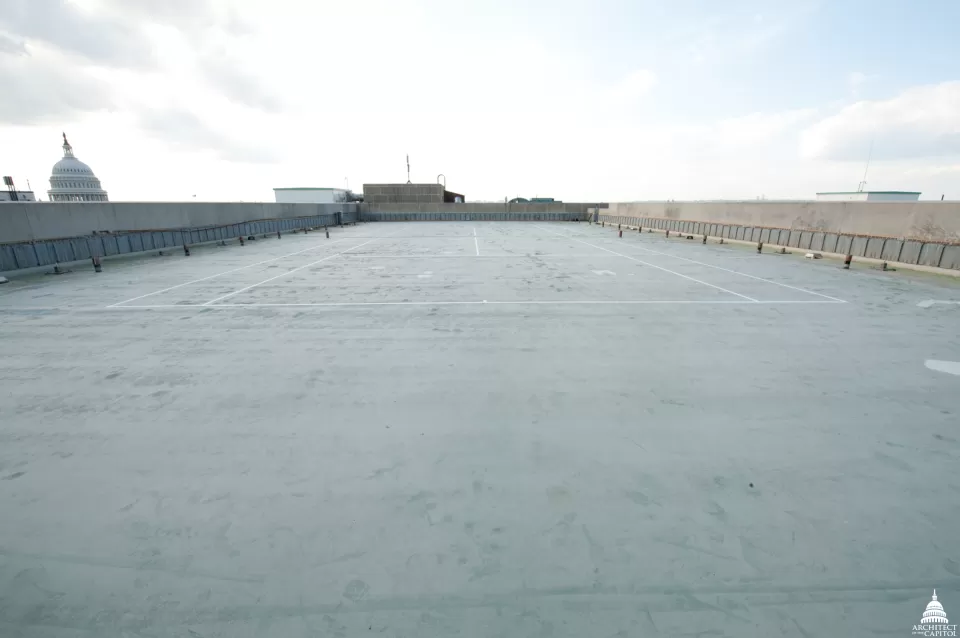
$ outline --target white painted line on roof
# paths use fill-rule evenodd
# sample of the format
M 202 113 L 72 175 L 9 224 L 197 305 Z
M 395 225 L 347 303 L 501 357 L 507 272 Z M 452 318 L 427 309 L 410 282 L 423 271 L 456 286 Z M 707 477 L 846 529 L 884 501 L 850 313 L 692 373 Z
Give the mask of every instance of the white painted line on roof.
M 387 238 L 406 239 L 414 239 L 435 238 L 440 239 L 463 238 L 469 238 L 473 236 L 471 235 L 406 235 L 386 234 L 388 235 L 360 235 L 352 236 L 351 239 Z
M 166 288 L 132 298 L 113 304 L 107 307 L 114 307 L 126 304 L 130 302 L 204 281 L 256 266 L 268 263 L 313 250 L 320 247 L 327 246 L 347 240 L 345 238 L 326 242 L 301 250 L 233 269 Z
M 342 256 L 352 257 L 371 258 L 401 258 L 405 259 L 422 258 L 477 258 L 468 254 L 441 254 L 421 253 L 399 254 L 375 253 L 347 253 Z M 524 254 L 488 254 L 478 255 L 482 258 L 538 258 L 542 257 L 559 258 L 566 258 L 605 257 L 607 256 L 595 253 L 589 254 L 538 254 L 526 253 Z
M 822 304 L 845 304 L 848 302 L 841 300 L 828 299 L 826 300 L 779 300 L 761 301 L 757 303 L 783 304 Z
M 300 267 L 292 269 L 280 274 L 262 281 L 242 288 L 204 303 L 202 306 L 208 306 L 220 301 L 257 287 L 275 280 L 336 257 L 351 250 L 364 246 L 377 240 L 379 238 L 374 238 L 341 252 L 330 255 Z
M 475 245 L 476 252 L 476 256 L 479 257 L 480 255 L 478 240 L 477 234 L 475 228 L 473 228 L 473 234 Z
M 639 259 L 631 256 L 604 248 L 575 238 L 542 226 L 536 226 L 547 231 L 573 240 L 584 244 L 637 262 L 697 283 L 746 299 L 752 302 L 759 303 L 756 299 L 732 291 L 697 279 Z
M 931 307 L 936 304 L 949 305 L 960 305 L 960 301 L 938 300 L 931 300 L 925 300 L 918 303 L 916 305 L 921 308 L 927 308 Z
M 116 310 L 143 309 L 210 308 L 231 308 L 236 309 L 270 307 L 334 307 L 357 306 L 420 306 L 443 305 L 615 305 L 773 305 L 789 304 L 810 305 L 836 305 L 843 302 L 812 300 L 755 301 L 729 300 L 555 300 L 513 300 L 505 301 L 472 300 L 468 301 L 411 301 L 389 302 L 331 302 L 309 303 L 260 303 L 238 304 L 190 304 L 113 306 L 107 308 Z
M 636 248 L 645 252 L 669 257 L 708 267 L 757 280 L 776 285 L 808 294 L 825 298 L 840 303 L 847 303 L 846 301 L 824 294 L 757 276 L 699 261 L 691 259 L 674 254 L 654 250 L 633 244 L 629 244 L 631 247 Z
M 808 294 L 817 296 L 841 303 L 846 303 L 846 301 L 824 294 L 772 280 L 738 271 L 691 259 L 638 246 L 634 247 L 649 253 L 662 255 L 705 266 L 738 275 L 750 278 Z
M 925 363 L 925 367 L 932 370 L 960 376 L 960 362 L 954 361 L 926 360 Z

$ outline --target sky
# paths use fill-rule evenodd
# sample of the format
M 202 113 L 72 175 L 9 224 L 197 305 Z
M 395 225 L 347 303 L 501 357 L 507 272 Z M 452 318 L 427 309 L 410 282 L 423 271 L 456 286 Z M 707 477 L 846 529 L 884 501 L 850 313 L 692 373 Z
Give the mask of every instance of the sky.
M 572 202 L 708 199 L 812 199 L 817 191 L 856 190 L 866 168 L 868 190 L 923 190 L 923 199 L 960 199 L 960 3 L 955 0 L 588 0 L 0 0 L 0 171 L 45 199 L 51 167 L 62 155 L 61 132 L 66 132 L 77 156 L 92 167 L 114 201 L 273 201 L 273 187 L 362 187 L 362 183 L 405 182 L 408 153 L 414 182 L 433 182 L 443 173 L 448 187 L 474 201 L 502 201 L 504 197 L 552 197 Z

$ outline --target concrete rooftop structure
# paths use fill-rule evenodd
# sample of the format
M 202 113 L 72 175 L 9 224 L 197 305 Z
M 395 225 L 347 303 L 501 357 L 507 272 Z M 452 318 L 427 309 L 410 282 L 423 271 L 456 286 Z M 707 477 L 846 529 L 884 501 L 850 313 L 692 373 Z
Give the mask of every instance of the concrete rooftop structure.
M 363 187 L 365 203 L 372 204 L 423 204 L 452 203 L 457 201 L 464 202 L 464 195 L 446 190 L 445 185 L 441 184 L 407 184 L 364 184 Z
M 0 289 L 0 339 L 4 359 L 0 427 L 0 636 L 686 636 L 789 637 L 909 635 L 936 589 L 947 615 L 960 614 L 960 568 L 953 541 L 960 524 L 956 472 L 960 458 L 960 378 L 949 373 L 960 354 L 958 283 L 949 277 L 874 270 L 711 244 L 574 223 L 417 222 L 367 224 L 230 245 L 106 260 L 101 275 L 87 265 L 68 275 L 20 275 Z

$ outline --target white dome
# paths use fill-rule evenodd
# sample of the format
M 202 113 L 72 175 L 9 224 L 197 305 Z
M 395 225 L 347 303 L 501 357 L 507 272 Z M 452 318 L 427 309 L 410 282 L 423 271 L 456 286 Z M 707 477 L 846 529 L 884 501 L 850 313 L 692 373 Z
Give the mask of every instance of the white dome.
M 74 157 L 64 157 L 53 166 L 52 175 L 62 175 L 84 173 L 82 174 L 93 175 L 93 172 L 88 165 Z
M 103 202 L 108 201 L 107 193 L 103 189 L 99 180 L 89 166 L 75 157 L 72 148 L 64 133 L 64 142 L 63 147 L 64 157 L 55 164 L 52 170 L 48 195 L 53 202 Z

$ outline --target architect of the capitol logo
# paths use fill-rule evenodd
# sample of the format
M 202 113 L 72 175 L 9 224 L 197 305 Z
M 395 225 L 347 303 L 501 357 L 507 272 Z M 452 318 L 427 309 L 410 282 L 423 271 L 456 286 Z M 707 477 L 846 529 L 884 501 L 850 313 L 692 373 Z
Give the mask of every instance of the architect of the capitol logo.
M 941 603 L 938 601 L 935 589 L 931 600 L 927 605 L 921 617 L 920 624 L 914 625 L 912 635 L 916 636 L 935 637 L 957 637 L 957 627 L 955 624 L 951 625 Z

